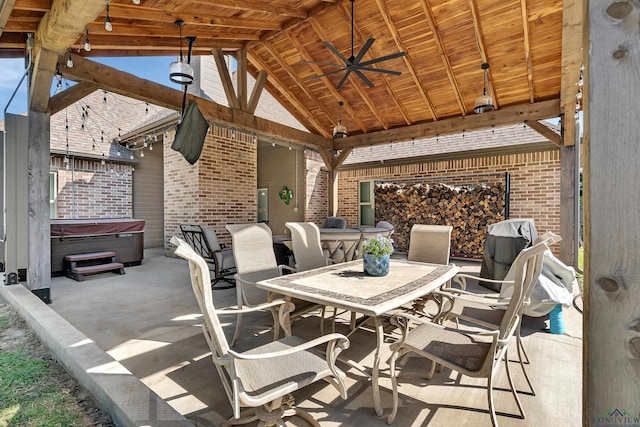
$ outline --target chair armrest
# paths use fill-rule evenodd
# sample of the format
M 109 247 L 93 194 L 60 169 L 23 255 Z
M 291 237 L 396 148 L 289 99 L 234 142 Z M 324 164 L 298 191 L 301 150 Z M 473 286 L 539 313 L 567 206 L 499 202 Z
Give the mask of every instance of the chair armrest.
M 283 264 L 277 266 L 280 271 L 281 276 L 284 272 L 285 269 L 294 273 L 298 272 L 298 270 L 292 267 L 285 265 L 281 265 Z
M 230 349 L 229 354 L 238 359 L 250 360 L 267 359 L 284 356 L 304 351 L 322 344 L 327 343 L 337 345 L 340 351 L 349 348 L 350 342 L 348 338 L 342 334 L 338 333 L 332 333 L 314 339 L 299 345 L 283 350 L 274 352 L 259 354 L 253 354 L 239 353 Z
M 504 306 L 508 305 L 508 299 L 505 301 L 500 301 L 499 296 L 475 294 L 467 292 L 463 293 L 453 292 L 448 292 L 448 290 L 433 291 L 432 294 L 437 294 L 447 298 L 451 300 L 458 300 L 475 303 L 492 306 Z
M 286 304 L 288 301 L 281 299 L 276 299 L 266 303 L 255 306 L 240 309 L 236 308 L 218 309 L 216 310 L 217 314 L 222 315 L 234 315 L 266 310 Z

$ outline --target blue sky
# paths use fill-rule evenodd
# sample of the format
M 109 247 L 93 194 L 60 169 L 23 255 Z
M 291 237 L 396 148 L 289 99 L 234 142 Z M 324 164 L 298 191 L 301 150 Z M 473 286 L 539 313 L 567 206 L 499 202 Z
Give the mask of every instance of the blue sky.
M 170 82 L 168 76 L 169 64 L 173 61 L 175 61 L 175 57 L 133 57 L 119 58 L 91 58 L 91 59 L 130 73 L 140 77 L 160 83 L 175 88 L 179 88 L 179 85 Z M 13 92 L 24 74 L 24 58 L 16 58 L 14 59 L 0 59 L 0 70 L 2 70 L 3 77 L 0 81 L 0 107 L 4 110 Z M 27 85 L 25 79 L 22 83 L 19 89 L 7 110 L 8 113 L 20 114 L 27 111 Z

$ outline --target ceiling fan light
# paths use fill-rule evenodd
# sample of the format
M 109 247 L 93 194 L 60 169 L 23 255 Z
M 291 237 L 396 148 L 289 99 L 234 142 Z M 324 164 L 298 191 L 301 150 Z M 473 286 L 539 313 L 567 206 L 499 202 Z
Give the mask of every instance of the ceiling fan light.
M 189 85 L 193 83 L 194 77 L 194 71 L 192 67 L 186 62 L 181 59 L 183 58 L 178 58 L 178 60 L 170 64 L 170 72 L 169 77 L 172 82 L 183 85 Z
M 493 111 L 495 108 L 493 102 L 493 98 L 488 95 L 484 94 L 475 99 L 475 103 L 474 112 L 478 114 Z
M 333 137 L 336 138 L 343 138 L 347 136 L 347 128 L 341 123 L 343 122 L 339 122 L 333 129 Z

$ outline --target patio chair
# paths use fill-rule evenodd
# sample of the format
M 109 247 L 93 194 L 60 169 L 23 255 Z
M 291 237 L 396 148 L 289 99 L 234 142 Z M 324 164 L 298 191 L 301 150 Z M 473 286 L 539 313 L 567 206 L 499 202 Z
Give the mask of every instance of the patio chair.
M 394 314 L 391 321 L 400 328 L 402 335 L 398 341 L 391 345 L 390 371 L 393 395 L 393 409 L 387 420 L 390 425 L 394 421 L 398 408 L 398 391 L 396 369 L 396 362 L 399 357 L 410 352 L 431 360 L 432 364 L 427 379 L 432 378 L 437 364 L 447 367 L 467 376 L 487 379 L 487 392 L 489 411 L 493 427 L 498 425 L 493 400 L 493 384 L 498 365 L 504 360 L 511 391 L 520 412 L 520 417 L 524 419 L 525 415 L 511 376 L 508 360 L 508 347 L 519 324 L 523 305 L 527 294 L 541 268 L 541 259 L 547 247 L 544 242 L 522 251 L 515 261 L 514 292 L 506 307 L 499 325 L 496 329 L 481 332 L 473 331 L 463 331 L 436 324 L 425 318 L 405 313 Z M 415 327 L 411 323 L 419 323 Z
M 326 257 L 321 244 L 319 228 L 314 223 L 308 222 L 286 222 L 285 225 L 291 232 L 292 249 L 294 254 L 295 262 L 295 267 L 297 271 L 303 271 L 321 267 L 328 265 L 333 262 L 330 258 Z
M 460 320 L 489 329 L 496 329 L 500 324 L 506 312 L 504 308 L 509 302 L 509 298 L 501 298 L 495 294 L 478 294 L 453 288 L 446 288 L 437 293 L 449 300 L 450 306 L 446 312 L 441 313 L 439 321 L 443 323 L 447 320 L 454 320 L 458 328 Z M 519 314 L 520 318 L 515 332 L 517 348 L 518 360 L 532 395 L 535 395 L 535 390 L 525 368 L 524 364 L 530 362 L 523 344 L 521 334 L 521 321 L 525 306 L 529 304 L 531 295 L 540 276 L 543 267 L 544 255 L 535 259 L 536 264 L 534 273 L 533 284 L 528 288 Z M 516 272 L 515 261 L 510 268 L 504 280 L 482 279 L 486 281 L 490 280 L 494 285 L 512 285 Z M 542 236 L 536 245 L 546 245 L 553 244 L 562 240 L 560 236 L 549 232 Z M 479 279 L 475 276 L 459 273 L 451 281 L 456 282 L 466 281 L 466 279 Z M 461 307 L 455 303 L 465 301 L 474 305 L 465 304 Z
M 219 309 L 214 308 L 213 293 L 208 285 L 210 278 L 207 262 L 183 240 L 174 236 L 171 241 L 176 247 L 175 254 L 188 260 L 192 287 L 203 316 L 202 330 L 212 355 L 212 359 L 233 410 L 233 415 L 224 426 L 250 423 L 259 419 L 259 426 L 284 425 L 283 417 L 295 414 L 315 426 L 319 425 L 308 412 L 296 407 L 291 393 L 319 380 L 325 380 L 336 388 L 343 400 L 348 396 L 344 380 L 345 374 L 334 365 L 340 352 L 349 347 L 349 340 L 342 334 L 334 333 L 322 336 L 309 341 L 289 334 L 284 338 L 241 352 L 234 351 L 228 343 L 218 316 L 269 310 L 277 323 L 276 308 L 281 315 L 286 315 L 293 305 L 281 299 L 253 307 L 239 310 Z M 318 355 L 314 348 L 326 344 L 326 357 Z M 241 412 L 241 407 L 254 408 Z
M 409 243 L 408 260 L 417 262 L 441 264 L 449 264 L 452 226 L 436 225 L 414 224 L 411 229 Z M 436 293 L 415 300 L 412 307 L 413 314 L 425 314 L 431 317 L 436 317 L 441 312 L 431 315 L 424 310 L 428 300 L 438 298 Z M 439 308 L 442 308 L 442 301 L 436 300 Z
M 236 281 L 237 308 L 251 307 L 266 302 L 270 297 L 267 292 L 256 287 L 258 281 L 270 279 L 282 275 L 284 271 L 295 272 L 295 269 L 285 265 L 278 265 L 275 255 L 271 230 L 265 223 L 250 223 L 246 224 L 230 224 L 226 225 L 227 230 L 231 233 L 233 254 L 236 266 L 236 273 L 234 277 Z M 304 301 L 294 300 L 295 310 L 291 315 L 292 320 L 315 309 L 320 309 L 320 306 Z M 236 328 L 232 341 L 232 346 L 239 336 L 243 314 L 238 312 Z M 280 324 L 275 323 L 274 337 L 278 337 Z
M 330 228 L 345 229 L 347 225 L 347 220 L 344 218 L 332 216 L 330 216 L 325 219 L 324 225 L 323 223 L 323 228 Z
M 214 230 L 209 227 L 202 227 L 199 225 L 181 224 L 180 228 L 186 242 L 201 256 L 206 260 L 208 264 L 213 277 L 211 283 L 213 289 L 218 290 L 227 289 L 235 287 L 235 282 L 232 276 L 236 273 L 232 250 L 225 247 L 219 243 Z M 227 286 L 216 286 L 220 281 L 228 282 Z

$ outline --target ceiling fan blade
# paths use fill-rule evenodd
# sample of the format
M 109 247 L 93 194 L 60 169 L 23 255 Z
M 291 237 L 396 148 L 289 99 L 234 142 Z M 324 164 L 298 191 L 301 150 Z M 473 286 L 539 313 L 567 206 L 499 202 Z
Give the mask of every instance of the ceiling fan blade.
M 382 69 L 366 67 L 358 67 L 359 70 L 364 71 L 379 73 L 393 75 L 393 76 L 397 76 L 401 75 L 401 72 L 397 71 Z
M 346 81 L 352 70 L 348 68 L 345 74 L 339 82 L 336 88 L 338 89 L 339 91 Z
M 354 72 L 363 80 L 366 85 L 370 88 L 374 87 L 373 83 L 361 72 L 360 73 L 359 69 L 355 69 Z
M 342 67 L 346 66 L 344 65 L 346 64 L 341 64 L 328 62 L 324 61 L 312 61 L 302 60 L 299 62 L 307 64 L 313 64 L 329 66 Z
M 391 59 L 392 59 L 405 56 L 407 54 L 404 52 L 398 52 L 393 54 L 392 54 L 381 57 L 367 61 L 363 62 L 358 65 L 362 66 L 366 66 Z
M 370 48 L 375 40 L 374 38 L 369 38 L 365 43 L 358 54 L 355 58 L 353 62 L 353 64 L 358 64 L 365 54 Z
M 343 55 L 330 43 L 326 41 L 321 42 L 347 65 L 352 63 Z
M 308 80 L 312 80 L 327 76 L 333 74 L 338 73 L 347 69 L 344 67 L 342 68 L 325 73 L 318 75 L 313 76 L 308 78 Z

